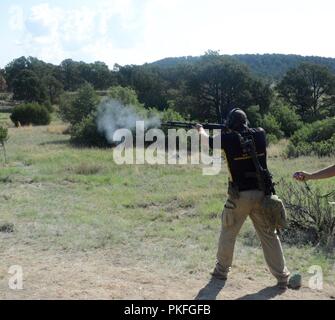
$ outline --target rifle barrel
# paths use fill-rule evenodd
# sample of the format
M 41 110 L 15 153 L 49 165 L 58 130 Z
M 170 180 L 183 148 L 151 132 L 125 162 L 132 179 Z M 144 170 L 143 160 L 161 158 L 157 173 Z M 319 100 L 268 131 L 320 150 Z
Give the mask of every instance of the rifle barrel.
M 190 128 L 194 128 L 197 124 L 198 123 L 187 122 L 169 121 L 170 122 L 163 123 L 162 126 L 169 127 Z M 205 128 L 203 129 L 222 129 L 224 130 L 228 128 L 223 124 L 210 123 L 206 123 L 201 125 Z

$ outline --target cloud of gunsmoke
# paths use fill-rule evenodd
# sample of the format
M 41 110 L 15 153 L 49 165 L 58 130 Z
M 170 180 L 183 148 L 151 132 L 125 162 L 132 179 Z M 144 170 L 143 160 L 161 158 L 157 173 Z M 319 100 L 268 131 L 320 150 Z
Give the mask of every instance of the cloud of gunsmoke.
M 103 134 L 109 143 L 113 144 L 119 138 L 114 136 L 115 132 L 119 129 L 127 129 L 135 133 L 136 125 L 136 121 L 144 121 L 145 126 L 145 130 L 156 127 L 160 127 L 161 122 L 158 116 L 145 116 L 139 113 L 134 106 L 122 104 L 120 101 L 113 99 L 109 98 L 105 98 L 100 104 L 98 108 L 97 121 L 98 131 Z

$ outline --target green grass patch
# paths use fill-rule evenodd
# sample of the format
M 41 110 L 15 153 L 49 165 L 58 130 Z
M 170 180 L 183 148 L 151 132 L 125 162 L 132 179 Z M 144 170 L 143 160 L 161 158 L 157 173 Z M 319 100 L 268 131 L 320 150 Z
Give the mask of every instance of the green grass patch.
M 50 133 L 47 127 L 35 127 L 33 128 L 12 128 L 9 132 L 8 155 L 9 163 L 0 169 L 0 208 L 1 212 L 0 225 L 6 223 L 13 224 L 15 229 L 11 237 L 2 239 L 4 245 L 15 245 L 15 243 L 25 243 L 44 250 L 98 250 L 102 248 L 120 248 L 128 255 L 144 263 L 156 263 L 188 273 L 194 273 L 206 270 L 211 270 L 214 265 L 221 220 L 221 215 L 226 197 L 227 181 L 227 172 L 225 168 L 218 176 L 203 176 L 201 166 L 153 166 L 147 165 L 119 166 L 114 163 L 112 149 L 74 148 L 69 144 L 69 136 Z M 290 269 L 306 272 L 311 265 L 321 265 L 324 270 L 326 277 L 330 278 L 334 258 L 310 246 L 300 247 L 284 245 L 284 250 Z M 235 265 L 262 268 L 265 264 L 261 248 L 251 222 L 248 220 L 242 229 L 236 245 Z M 289 179 L 295 170 L 314 170 L 332 163 L 334 159 L 328 158 L 302 157 L 288 160 L 276 157 L 270 159 L 269 166 L 277 181 L 282 178 Z M 327 191 L 333 184 L 333 180 L 313 182 L 313 186 Z

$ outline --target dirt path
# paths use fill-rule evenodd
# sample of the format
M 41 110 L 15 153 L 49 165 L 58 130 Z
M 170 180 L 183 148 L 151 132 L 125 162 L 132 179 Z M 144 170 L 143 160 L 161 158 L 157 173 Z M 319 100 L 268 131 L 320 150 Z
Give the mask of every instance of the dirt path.
M 178 274 L 174 272 L 148 266 L 140 266 L 136 261 L 132 261 L 121 252 L 105 251 L 90 253 L 52 253 L 48 251 L 43 252 L 30 247 L 24 246 L 14 247 L 4 250 L 0 265 L 0 299 L 193 299 L 197 296 L 202 299 L 335 299 L 335 292 L 334 287 L 326 286 L 323 291 L 315 291 L 308 288 L 306 284 L 298 291 L 288 290 L 282 294 L 271 286 L 274 282 L 270 275 L 266 274 L 262 277 L 254 278 L 247 272 L 233 272 L 225 285 L 220 281 L 216 283 L 210 282 L 208 274 Z M 8 288 L 8 268 L 12 265 L 22 265 L 24 274 L 24 290 L 14 291 Z

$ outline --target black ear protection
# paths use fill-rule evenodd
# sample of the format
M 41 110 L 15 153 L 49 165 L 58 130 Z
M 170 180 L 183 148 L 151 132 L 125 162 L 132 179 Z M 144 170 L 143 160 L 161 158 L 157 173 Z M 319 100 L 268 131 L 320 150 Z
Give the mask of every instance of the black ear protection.
M 238 108 L 235 108 L 231 110 L 228 115 L 227 118 L 226 124 L 228 128 L 233 129 L 237 125 L 241 125 L 245 123 L 247 125 L 249 125 L 249 122 L 245 113 L 242 109 Z M 237 112 L 238 111 L 240 112 Z

